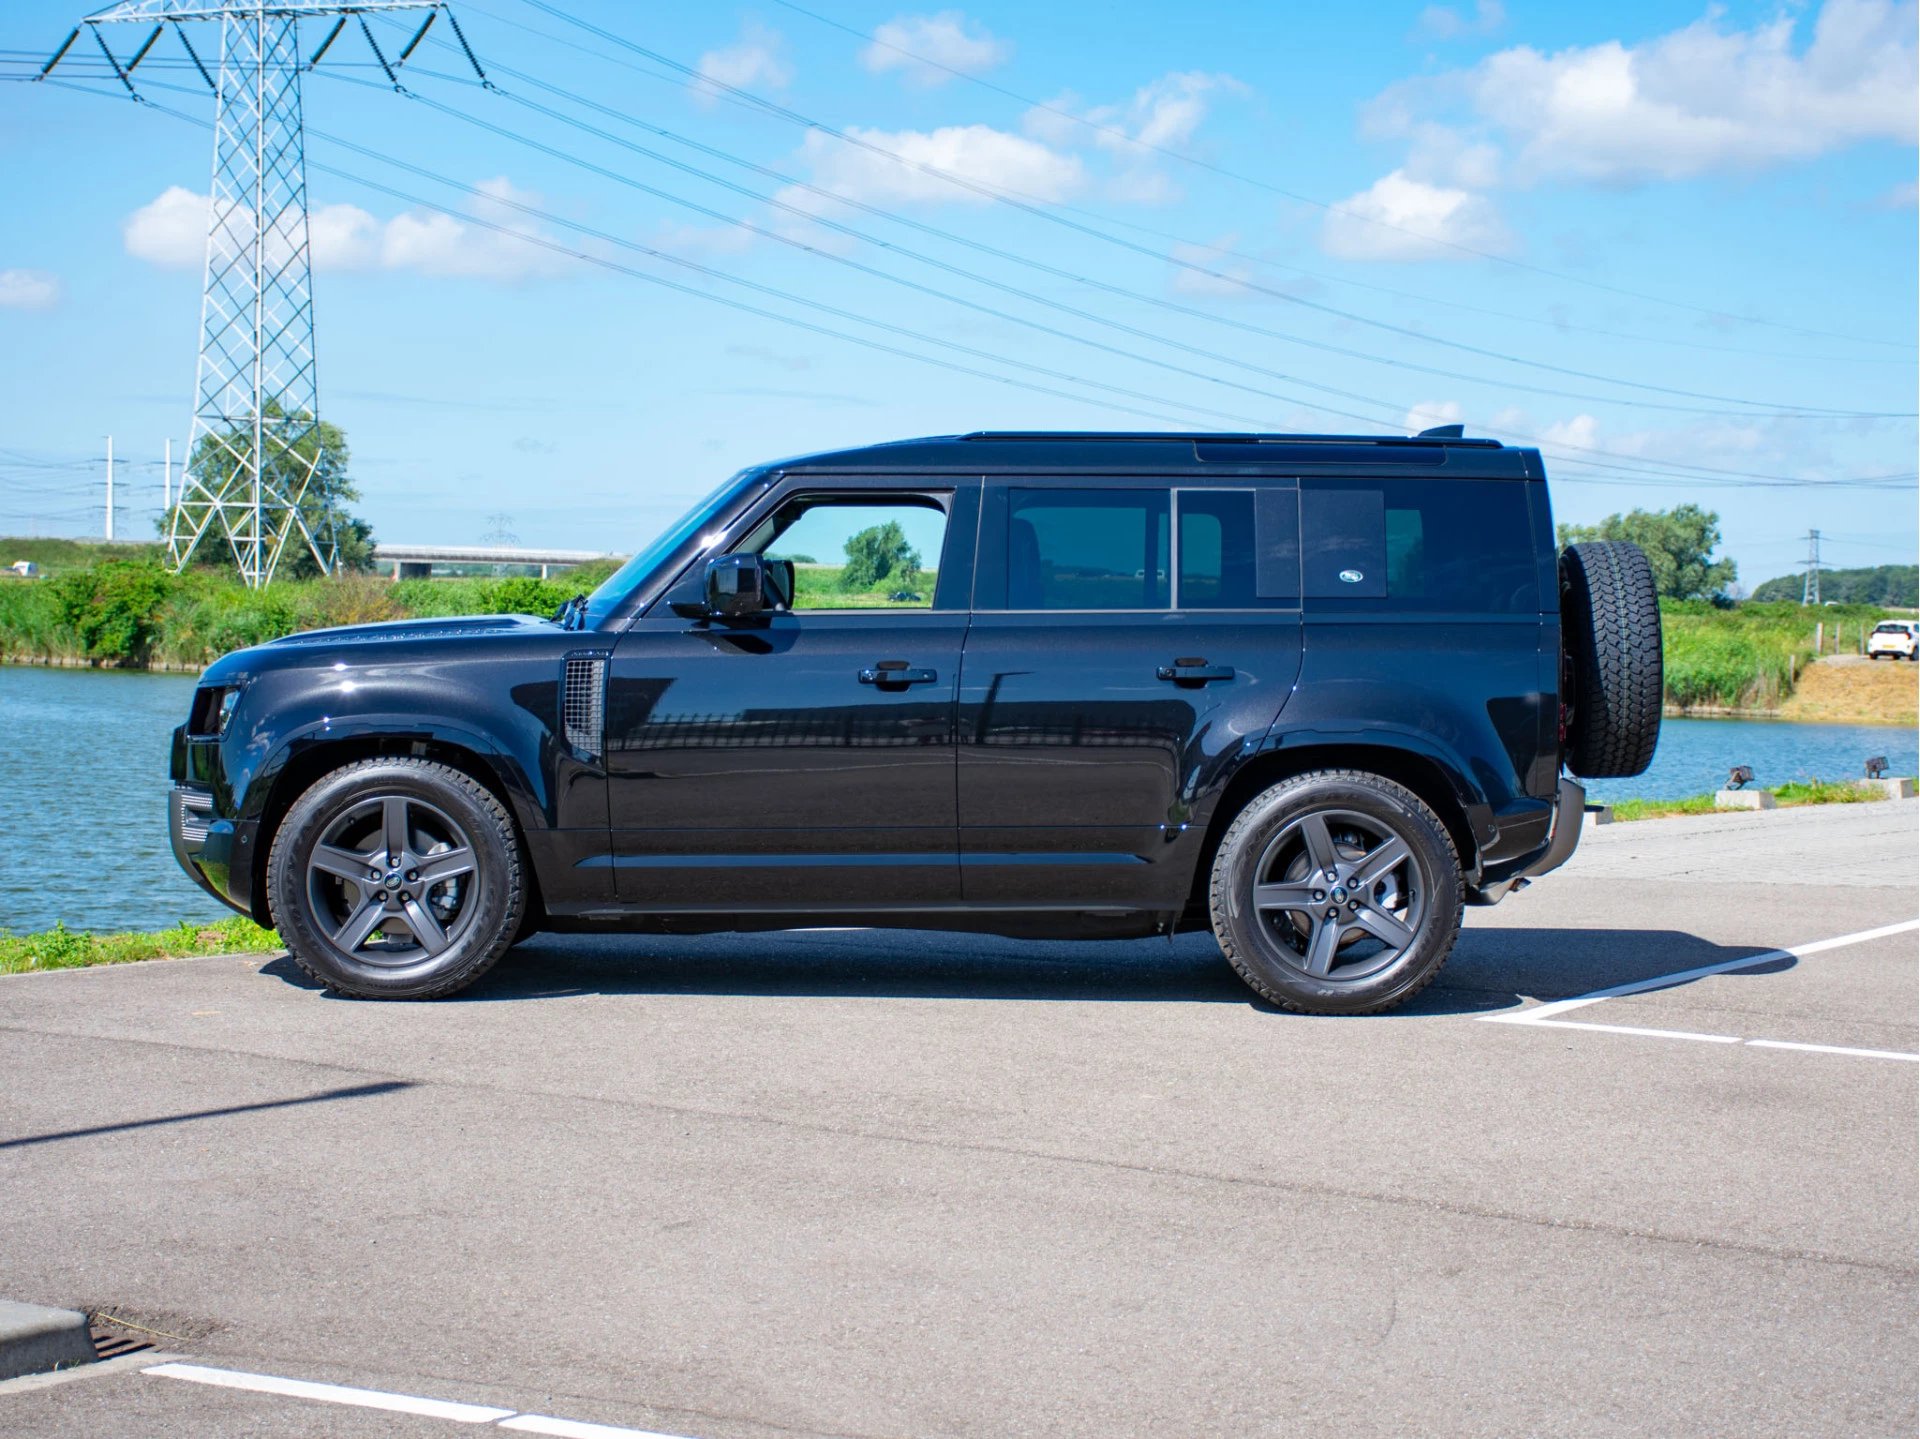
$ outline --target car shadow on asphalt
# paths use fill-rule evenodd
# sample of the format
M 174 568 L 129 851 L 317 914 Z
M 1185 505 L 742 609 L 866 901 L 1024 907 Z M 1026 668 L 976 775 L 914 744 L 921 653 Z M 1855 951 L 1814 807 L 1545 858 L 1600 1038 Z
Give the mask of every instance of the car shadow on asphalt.
M 540 936 L 522 945 L 472 987 L 440 1003 L 526 1001 L 594 994 L 1223 1003 L 1269 1008 L 1233 973 L 1209 934 L 1131 941 L 1018 941 L 989 936 L 911 931 L 857 930 L 687 936 Z M 1758 977 L 1793 967 L 1794 959 L 1759 946 L 1725 946 L 1676 930 L 1505 928 L 1466 931 L 1434 985 L 1393 1014 L 1408 1017 L 1489 1013 L 1752 958 L 1758 962 L 1733 974 Z M 318 988 L 284 957 L 261 970 L 298 987 Z

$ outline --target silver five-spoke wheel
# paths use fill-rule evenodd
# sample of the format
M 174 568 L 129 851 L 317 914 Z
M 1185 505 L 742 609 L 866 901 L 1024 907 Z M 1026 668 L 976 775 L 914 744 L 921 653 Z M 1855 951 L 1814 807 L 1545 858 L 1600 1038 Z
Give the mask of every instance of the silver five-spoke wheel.
M 460 825 L 443 810 L 418 798 L 388 793 L 364 798 L 333 820 L 309 854 L 307 865 L 308 898 L 315 916 L 330 927 L 329 939 L 343 951 L 375 964 L 410 964 L 424 954 L 437 956 L 447 948 L 479 905 L 483 881 L 476 868 L 472 841 Z
M 1425 908 L 1425 894 L 1407 840 L 1381 819 L 1346 809 L 1308 813 L 1283 826 L 1269 841 L 1259 861 L 1252 890 L 1252 907 L 1267 922 L 1292 960 L 1310 977 L 1343 981 L 1362 980 L 1392 965 L 1415 940 Z

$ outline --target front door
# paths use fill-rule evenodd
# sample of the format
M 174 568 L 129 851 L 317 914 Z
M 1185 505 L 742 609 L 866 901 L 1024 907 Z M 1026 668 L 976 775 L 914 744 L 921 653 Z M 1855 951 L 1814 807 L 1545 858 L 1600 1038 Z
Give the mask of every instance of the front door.
M 752 625 L 684 620 L 659 603 L 620 637 L 612 654 L 607 703 L 607 754 L 615 893 L 619 902 L 657 912 L 907 909 L 957 901 L 954 707 L 966 624 L 977 488 L 907 489 L 862 479 L 828 485 L 790 482 L 778 487 L 709 553 L 757 553 L 794 562 L 793 602 Z
M 1297 487 L 1287 481 L 1193 484 L 1132 478 L 1007 480 L 985 492 L 975 618 L 968 636 L 960 697 L 959 817 L 963 894 L 974 905 L 1165 909 L 1182 905 L 1202 831 L 1194 808 L 1246 743 L 1264 737 L 1298 674 L 1301 650 Z

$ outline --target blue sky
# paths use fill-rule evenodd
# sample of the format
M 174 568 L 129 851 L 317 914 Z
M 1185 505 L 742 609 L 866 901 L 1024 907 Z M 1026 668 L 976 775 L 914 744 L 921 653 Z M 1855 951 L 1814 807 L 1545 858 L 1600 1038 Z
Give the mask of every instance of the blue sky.
M 774 115 L 522 0 L 487 0 L 455 9 L 503 95 L 462 83 L 442 25 L 416 55 L 407 98 L 371 81 L 366 43 L 350 32 L 305 83 L 309 127 L 458 181 L 455 189 L 311 136 L 309 157 L 444 206 L 463 220 L 318 169 L 311 176 L 322 413 L 348 431 L 365 511 L 383 539 L 457 543 L 506 529 L 526 543 L 628 551 L 733 468 L 786 453 L 977 427 L 1397 430 L 1444 421 L 1547 449 L 1561 519 L 1692 500 L 1715 509 L 1746 584 L 1793 570 L 1815 525 L 1832 565 L 1912 562 L 1915 542 L 1915 13 L 1912 3 L 1508 5 L 998 4 L 903 9 L 844 0 L 685 8 L 569 0 L 567 14 L 863 142 Z M 104 434 L 123 456 L 121 533 L 147 530 L 165 437 L 181 452 L 190 419 L 209 133 L 130 102 L 79 45 L 69 75 L 100 93 L 0 82 L 0 419 L 0 533 L 96 531 Z M 78 5 L 16 0 L 0 23 L 0 74 L 23 75 L 66 34 Z M 150 99 L 205 121 L 213 107 L 169 36 L 138 75 Z M 743 195 L 537 112 L 533 102 L 745 188 Z M 687 288 L 688 294 L 503 235 L 476 218 Z M 897 355 L 714 303 L 712 296 L 895 348 Z M 123 59 L 144 36 L 123 26 L 111 34 Z M 393 22 L 375 29 L 390 56 L 405 36 Z

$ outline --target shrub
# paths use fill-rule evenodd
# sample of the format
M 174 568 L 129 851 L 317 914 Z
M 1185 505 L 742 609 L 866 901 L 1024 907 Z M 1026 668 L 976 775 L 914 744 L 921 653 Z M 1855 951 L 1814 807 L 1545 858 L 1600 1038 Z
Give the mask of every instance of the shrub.
M 147 560 L 108 560 L 89 569 L 71 571 L 48 582 L 55 595 L 61 617 L 78 634 L 84 656 L 95 660 L 143 662 L 151 649 L 163 611 L 173 591 L 173 578 L 160 564 Z

